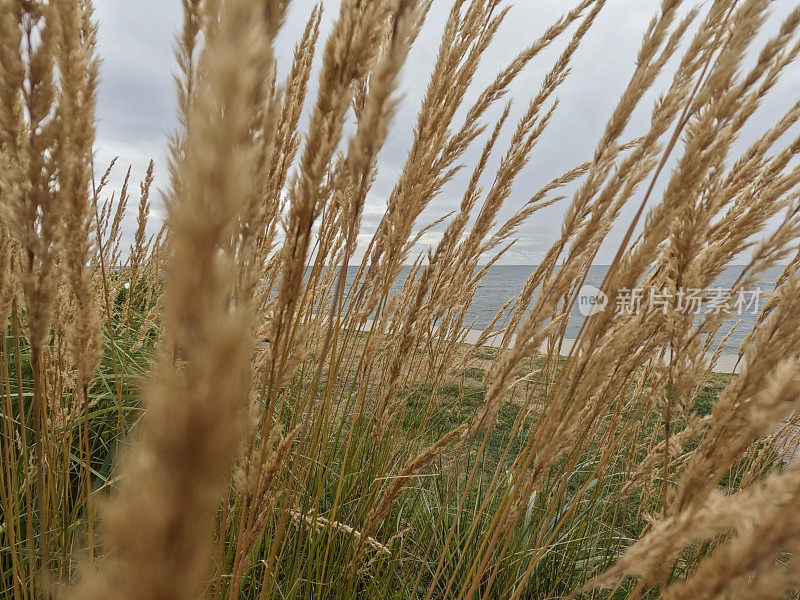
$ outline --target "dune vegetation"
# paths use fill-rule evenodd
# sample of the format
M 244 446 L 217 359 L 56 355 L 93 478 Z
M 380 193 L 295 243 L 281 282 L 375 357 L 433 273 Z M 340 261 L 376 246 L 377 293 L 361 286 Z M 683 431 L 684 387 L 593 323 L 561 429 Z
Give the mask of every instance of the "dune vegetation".
M 123 165 L 94 165 L 95 111 L 100 64 L 91 0 L 0 0 L 0 320 L 6 332 L 0 351 L 0 597 L 16 600 L 47 598 L 149 600 L 307 598 L 787 598 L 800 591 L 800 464 L 790 459 L 800 406 L 799 101 L 745 145 L 737 143 L 800 50 L 800 6 L 774 31 L 765 31 L 769 0 L 657 1 L 625 86 L 592 153 L 536 191 L 505 220 L 502 208 L 551 121 L 562 84 L 606 0 L 583 0 L 536 39 L 519 40 L 519 53 L 485 88 L 475 89 L 475 75 L 507 12 L 502 0 L 454 1 L 415 123 L 395 120 L 403 68 L 431 5 L 428 0 L 343 0 L 330 35 L 320 36 L 321 7 L 308 6 L 308 24 L 280 78 L 273 49 L 289 0 L 183 0 L 184 21 L 175 41 L 178 128 L 170 138 L 165 190 L 156 190 L 154 169 L 125 175 L 121 190 L 108 183 Z M 774 292 L 739 349 L 739 375 L 714 374 L 733 309 L 725 306 L 700 318 L 677 303 L 649 312 L 600 312 L 587 319 L 571 351 L 561 351 L 570 310 L 604 239 L 620 225 L 627 232 L 602 286 L 611 306 L 629 289 L 705 289 L 743 251 L 750 259 L 731 292 L 747 290 L 767 269 L 783 268 Z M 565 208 L 561 232 L 522 290 L 478 339 L 467 342 L 467 311 L 487 269 L 507 251 L 522 224 L 559 200 Z M 357 253 L 363 209 L 380 166 L 380 149 L 396 131 L 412 131 L 409 151 L 376 231 Z M 523 69 L 553 47 L 562 50 L 520 113 L 511 110 L 509 87 Z M 451 214 L 429 223 L 425 208 L 460 172 L 469 175 Z M 432 227 L 444 232 L 434 250 L 417 256 L 415 242 Z M 162 196 L 169 217 L 156 234 L 147 216 Z M 628 126 L 635 110 L 649 114 L 649 129 L 631 134 Z M 122 235 L 126 212 L 138 214 L 132 242 Z M 310 87 L 313 60 L 319 61 L 318 87 Z M 485 345 L 497 331 L 502 344 Z

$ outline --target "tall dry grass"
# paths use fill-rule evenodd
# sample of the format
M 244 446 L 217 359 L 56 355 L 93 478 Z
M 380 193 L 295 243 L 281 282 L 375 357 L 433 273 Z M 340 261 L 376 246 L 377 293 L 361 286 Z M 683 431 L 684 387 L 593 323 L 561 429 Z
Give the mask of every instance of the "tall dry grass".
M 134 195 L 130 168 L 119 191 L 107 191 L 113 164 L 97 178 L 92 157 L 98 63 L 90 1 L 0 2 L 0 316 L 6 332 L 2 347 L 2 447 L 0 561 L 2 595 L 17 600 L 63 595 L 76 598 L 286 598 L 290 597 L 545 598 L 563 597 L 780 598 L 797 593 L 799 463 L 781 460 L 793 448 L 800 397 L 800 301 L 797 133 L 800 103 L 773 119 L 743 151 L 739 139 L 800 49 L 800 7 L 763 43 L 768 0 L 718 0 L 693 8 L 678 0 L 663 0 L 646 30 L 629 79 L 589 160 L 553 177 L 505 222 L 501 210 L 557 111 L 557 95 L 605 1 L 585 0 L 529 43 L 485 88 L 476 90 L 476 72 L 508 11 L 500 0 L 458 0 L 452 4 L 402 169 L 360 263 L 355 260 L 364 207 L 380 168 L 378 155 L 394 129 L 401 71 L 432 4 L 417 0 L 344 0 L 327 41 L 320 41 L 321 7 L 314 7 L 282 81 L 272 48 L 289 6 L 286 0 L 183 0 L 185 20 L 176 42 L 179 129 L 170 137 L 166 225 L 151 236 L 148 221 L 155 177 L 152 162 Z M 699 320 L 677 303 L 649 313 L 600 313 L 586 321 L 571 351 L 564 344 L 567 318 L 599 249 L 615 224 L 627 230 L 602 287 L 611 304 L 636 285 L 670 293 L 706 287 L 744 250 L 752 256 L 732 292 L 748 289 L 766 270 L 785 264 L 777 288 L 740 348 L 740 375 L 714 376 L 732 306 Z M 546 206 L 567 199 L 561 234 L 515 298 L 474 343 L 466 343 L 467 311 L 487 269 L 509 249 L 520 226 Z M 513 125 L 509 88 L 526 66 L 555 44 L 561 51 Z M 460 206 L 438 222 L 425 224 L 426 207 L 469 166 Z M 445 231 L 428 255 L 414 256 L 415 243 L 433 225 Z M 121 227 L 130 201 L 138 207 L 134 242 L 126 250 Z M 643 109 L 651 114 L 647 130 L 631 139 L 629 123 Z M 314 57 L 321 58 L 318 93 L 308 92 Z

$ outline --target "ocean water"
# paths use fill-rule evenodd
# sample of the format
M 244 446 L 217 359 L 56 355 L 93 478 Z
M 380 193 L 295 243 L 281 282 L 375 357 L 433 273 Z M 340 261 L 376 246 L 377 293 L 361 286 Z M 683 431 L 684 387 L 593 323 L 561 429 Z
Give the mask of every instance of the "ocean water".
M 737 309 L 734 318 L 730 318 L 720 330 L 720 336 L 724 334 L 739 321 L 737 328 L 726 344 L 726 353 L 735 353 L 747 333 L 752 330 L 758 313 L 775 287 L 775 282 L 782 270 L 780 266 L 764 273 L 760 281 L 743 297 L 728 297 L 725 291 L 730 289 L 743 270 L 744 266 L 729 266 L 709 288 L 719 290 L 715 294 L 718 298 L 727 300 L 731 306 Z M 485 274 L 475 294 L 473 301 L 466 314 L 465 323 L 476 329 L 484 329 L 508 300 L 519 294 L 535 266 L 493 266 Z M 567 338 L 576 338 L 585 319 L 576 301 L 565 332 Z M 608 265 L 594 265 L 590 268 L 585 284 L 599 288 L 608 271 Z M 707 310 L 713 310 L 713 304 L 704 303 L 697 306 L 697 321 L 701 319 Z M 395 289 L 399 289 L 409 272 L 406 266 L 395 284 Z M 623 308 L 630 311 L 633 306 L 636 293 L 632 291 Z M 640 293 L 642 304 L 639 309 L 649 304 L 648 292 L 644 291 Z M 347 288 L 358 269 L 351 266 L 348 270 Z M 497 326 L 502 327 L 502 319 Z M 690 301 L 687 294 L 686 302 Z

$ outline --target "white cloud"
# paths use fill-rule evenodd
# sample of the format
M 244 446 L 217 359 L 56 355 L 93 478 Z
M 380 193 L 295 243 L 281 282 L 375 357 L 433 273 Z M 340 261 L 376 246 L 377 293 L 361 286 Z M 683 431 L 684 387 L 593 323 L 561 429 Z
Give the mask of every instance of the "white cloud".
M 166 181 L 164 154 L 167 132 L 175 127 L 172 40 L 180 24 L 180 2 L 153 0 L 100 0 L 97 4 L 100 52 L 103 59 L 98 109 L 97 170 L 115 155 L 121 157 L 112 184 L 118 186 L 128 164 L 133 166 L 133 181 L 141 179 L 150 157 L 157 161 L 156 186 L 163 187 Z M 560 104 L 546 133 L 514 188 L 498 220 L 502 222 L 527 201 L 533 191 L 557 175 L 591 157 L 595 143 L 634 68 L 641 37 L 652 15 L 658 11 L 660 2 L 653 0 L 610 0 L 574 58 L 571 75 L 559 91 Z M 425 90 L 450 2 L 436 2 L 409 58 L 401 84 L 403 96 L 390 136 L 380 156 L 379 174 L 364 211 L 364 234 L 374 231 L 406 157 L 419 104 Z M 515 3 L 478 71 L 468 101 L 526 46 L 573 3 L 560 0 Z M 501 262 L 536 263 L 559 233 L 566 201 L 541 212 L 519 229 L 519 240 Z M 742 137 L 739 149 L 768 123 L 773 122 L 800 96 L 800 65 L 794 64 Z M 543 52 L 520 76 L 509 91 L 515 106 L 507 130 L 511 130 L 566 41 L 567 37 Z M 281 73 L 287 72 L 293 49 L 313 6 L 311 2 L 294 1 L 276 48 Z M 418 227 L 458 207 L 469 170 L 465 169 L 427 208 Z M 648 95 L 630 123 L 628 138 L 647 127 L 655 92 Z M 776 30 L 780 21 L 794 6 L 793 0 L 776 0 L 762 42 Z M 337 0 L 326 2 L 320 39 L 320 49 L 339 10 Z M 626 227 L 624 222 L 613 230 L 597 261 L 608 262 Z M 468 166 L 475 163 L 479 150 L 477 146 L 463 158 Z M 498 164 L 494 157 L 482 184 L 491 185 L 492 166 Z M 437 241 L 433 231 L 423 238 L 425 246 Z M 508 131 L 501 138 L 498 150 L 511 138 Z M 164 213 L 154 194 L 154 213 Z M 311 94 L 316 90 L 316 79 L 312 75 Z

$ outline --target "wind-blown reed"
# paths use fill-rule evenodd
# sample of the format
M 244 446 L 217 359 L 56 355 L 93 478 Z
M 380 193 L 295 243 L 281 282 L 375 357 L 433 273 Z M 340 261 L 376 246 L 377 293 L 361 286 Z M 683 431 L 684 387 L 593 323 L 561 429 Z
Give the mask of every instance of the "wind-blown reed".
M 170 136 L 166 224 L 154 234 L 148 220 L 157 174 L 151 162 L 137 190 L 129 168 L 120 191 L 107 190 L 114 162 L 98 180 L 93 169 L 94 113 L 99 63 L 91 1 L 0 2 L 0 316 L 5 327 L 1 370 L 0 590 L 15 600 L 65 595 L 72 598 L 528 598 L 584 597 L 781 598 L 798 594 L 799 466 L 789 456 L 796 447 L 800 404 L 799 102 L 782 115 L 765 115 L 762 106 L 800 50 L 800 6 L 766 37 L 769 0 L 716 0 L 693 8 L 681 0 L 663 0 L 644 33 L 630 76 L 591 155 L 549 181 L 505 220 L 503 208 L 552 123 L 562 86 L 606 2 L 584 0 L 532 41 L 485 87 L 477 90 L 476 74 L 509 9 L 501 0 L 455 0 L 449 12 L 405 160 L 374 234 L 362 233 L 362 216 L 381 165 L 380 152 L 395 131 L 403 67 L 432 7 L 425 0 L 343 0 L 327 40 L 320 42 L 322 7 L 314 6 L 282 80 L 272 48 L 290 4 L 285 0 L 183 0 L 184 22 L 176 38 L 178 130 Z M 740 374 L 726 377 L 712 372 L 728 338 L 731 305 L 698 318 L 676 301 L 655 312 L 601 312 L 586 321 L 569 352 L 563 352 L 567 318 L 597 253 L 614 226 L 626 232 L 602 286 L 610 306 L 637 285 L 677 298 L 684 289 L 704 289 L 745 250 L 751 257 L 731 293 L 746 291 L 769 269 L 783 265 L 776 289 L 739 349 Z M 477 340 L 467 344 L 467 311 L 481 279 L 538 211 L 562 200 L 565 206 L 561 232 L 524 287 Z M 521 112 L 507 98 L 514 78 L 551 46 L 561 51 Z M 438 221 L 425 222 L 432 201 L 468 167 L 459 204 Z M 416 257 L 419 237 L 436 226 L 444 232 L 434 249 Z M 137 207 L 133 240 L 121 235 L 128 205 Z M 764 125 L 749 144 L 741 142 L 756 113 Z M 645 131 L 632 132 L 631 121 L 644 110 L 651 115 Z M 309 92 L 315 57 L 320 61 L 316 96 Z

